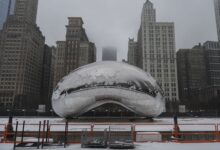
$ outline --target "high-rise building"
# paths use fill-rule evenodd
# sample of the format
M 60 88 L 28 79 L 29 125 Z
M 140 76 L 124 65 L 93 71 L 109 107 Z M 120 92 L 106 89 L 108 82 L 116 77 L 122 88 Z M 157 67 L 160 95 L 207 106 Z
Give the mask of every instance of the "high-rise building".
M 79 65 L 78 67 L 85 65 L 89 63 L 95 62 L 96 60 L 96 49 L 95 44 L 87 41 L 83 42 L 83 40 L 80 44 L 78 63 Z
M 102 61 L 117 61 L 117 49 L 113 47 L 104 47 L 102 50 Z
M 207 75 L 205 52 L 201 45 L 197 46 L 192 49 L 180 49 L 177 53 L 178 82 L 179 88 L 179 93 L 181 102 L 183 102 L 188 108 L 191 107 L 195 107 L 198 102 L 199 101 L 193 101 L 192 98 L 193 96 L 192 91 L 194 91 L 200 88 L 204 88 L 206 87 L 208 82 Z
M 14 13 L 15 1 L 17 0 L 0 0 L 0 30 L 2 29 L 3 25 L 5 22 L 8 16 L 13 14 Z
M 214 86 L 219 88 L 220 90 L 220 47 L 219 42 L 212 41 L 208 41 L 204 43 L 203 46 L 206 52 L 206 58 L 208 74 L 208 79 L 209 83 L 207 83 L 211 86 Z
M 62 77 L 65 76 L 64 66 L 65 58 L 65 50 L 66 42 L 64 41 L 57 41 L 56 44 L 57 45 L 55 51 L 56 51 L 55 54 L 54 70 L 54 76 L 53 83 L 54 89 L 55 87 Z
M 217 105 L 220 106 L 220 101 L 218 100 L 220 97 L 220 80 L 219 75 L 220 77 L 220 50 L 218 42 L 208 41 L 202 45 L 200 44 L 195 46 L 191 49 L 180 49 L 177 53 L 178 76 L 179 88 L 180 98 L 181 102 L 185 104 L 188 109 L 194 110 L 209 109 L 209 110 L 213 109 L 218 108 Z
M 37 11 L 38 5 L 38 0 L 16 0 L 15 10 L 14 14 L 15 13 L 16 18 L 20 20 L 21 21 L 26 21 L 30 23 L 36 24 Z
M 203 45 L 206 51 L 206 57 L 208 77 L 208 87 L 206 91 L 201 93 L 207 93 L 206 96 L 207 94 L 208 109 L 217 110 L 219 111 L 220 109 L 220 71 L 220 47 L 219 42 L 212 41 L 207 41 Z M 205 96 L 200 96 L 203 97 Z
M 51 108 L 51 100 L 53 89 L 53 78 L 54 66 L 53 62 L 55 58 L 54 57 L 54 47 L 50 47 L 47 45 L 45 45 L 44 48 L 43 66 L 42 75 L 42 82 L 41 93 L 42 97 L 40 102 L 39 100 L 39 103 L 47 106 L 47 108 Z
M 137 54 L 138 48 L 138 43 L 132 39 L 129 38 L 128 47 L 128 60 L 127 60 L 129 64 L 136 66 L 138 66 L 137 62 L 138 60 L 138 52 Z
M 179 98 L 178 90 L 177 75 L 176 57 L 175 46 L 175 38 L 174 23 L 164 22 L 156 22 L 156 11 L 153 6 L 153 3 L 148 0 L 144 3 L 142 11 L 141 20 L 141 24 L 140 28 L 138 32 L 138 41 L 137 39 L 138 46 L 138 50 L 136 55 L 138 59 L 137 65 L 144 70 L 150 72 L 153 77 L 157 79 L 165 93 L 166 102 L 178 102 Z
M 216 22 L 217 29 L 218 41 L 220 41 L 220 0 L 214 0 L 214 6 L 215 10 Z
M 82 18 L 78 17 L 69 17 L 69 22 L 67 26 L 66 27 L 67 31 L 66 32 L 66 41 L 57 41 L 56 55 L 55 66 L 54 81 L 54 85 L 55 85 L 59 82 L 62 77 L 66 75 L 73 70 L 78 68 L 79 67 L 96 61 L 96 48 L 94 43 L 90 42 L 88 38 L 84 28 L 83 27 L 83 22 Z
M 69 24 L 65 27 L 67 28 L 66 37 L 65 56 L 65 60 L 64 64 L 65 74 L 67 74 L 73 70 L 83 65 L 94 62 L 94 59 L 91 60 L 93 61 L 90 61 L 89 57 L 94 57 L 93 53 L 94 55 L 95 50 L 91 48 L 91 45 L 94 49 L 95 48 L 94 44 L 90 43 L 84 28 L 83 27 L 83 22 L 82 18 L 78 17 L 69 17 Z M 89 55 L 91 51 L 92 55 Z M 84 60 L 79 60 L 82 59 Z
M 55 88 L 56 85 L 54 83 L 55 72 L 56 62 L 57 53 L 57 49 L 54 45 L 52 48 L 51 64 L 51 69 L 50 67 L 51 71 L 50 78 L 50 90 L 52 94 L 54 88 Z
M 37 106 L 41 97 L 42 69 L 43 63 L 44 45 L 45 39 L 38 27 L 37 28 L 36 22 L 37 8 L 38 0 L 16 0 L 15 11 L 14 15 L 10 15 L 7 20 L 1 34 L 1 43 L 0 48 L 1 52 L 0 73 L 0 107 L 6 107 L 33 108 Z

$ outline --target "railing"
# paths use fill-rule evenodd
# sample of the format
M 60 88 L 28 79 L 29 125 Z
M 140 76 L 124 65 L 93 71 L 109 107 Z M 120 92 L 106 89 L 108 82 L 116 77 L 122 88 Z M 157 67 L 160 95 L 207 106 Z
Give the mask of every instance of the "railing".
M 155 142 L 165 142 L 169 141 L 172 142 L 189 143 L 203 143 L 216 142 L 220 142 L 219 133 L 209 132 L 192 132 L 188 133 L 180 132 L 178 138 L 173 138 L 173 133 L 170 132 L 166 133 L 150 133 L 143 132 L 145 133 L 140 133 L 136 134 L 136 142 L 150 142 L 148 141 Z M 138 136 L 142 136 L 142 139 L 146 138 L 147 139 L 150 137 L 151 140 L 144 140 L 137 139 Z
M 18 123 L 16 128 L 16 124 L 13 124 L 14 132 L 9 133 L 5 132 L 6 126 L 5 124 L 0 124 L 0 129 L 5 129 L 0 131 L 0 137 L 4 137 L 0 142 L 3 143 L 13 143 L 13 140 L 7 140 L 6 136 L 11 135 L 15 136 L 15 130 L 17 127 L 17 133 L 16 138 L 14 142 L 17 143 L 24 142 L 22 143 L 29 142 L 35 142 L 38 140 L 45 142 L 43 143 L 54 142 L 59 143 L 66 140 L 66 144 L 71 143 L 81 143 L 81 130 L 86 129 L 91 136 L 99 136 L 107 128 L 107 134 L 114 132 L 115 135 L 122 136 L 127 134 L 131 132 L 134 140 L 134 142 L 146 142 L 150 141 L 159 142 L 165 142 L 169 141 L 187 143 L 212 142 L 220 142 L 220 131 L 219 133 L 220 124 L 179 124 L 180 130 L 178 138 L 173 138 L 173 124 L 156 124 L 136 123 L 132 124 L 126 123 L 117 123 L 119 124 L 111 123 L 68 123 L 67 126 L 63 123 L 51 124 L 46 121 L 38 124 L 32 124 Z M 112 125 L 117 131 L 109 130 Z

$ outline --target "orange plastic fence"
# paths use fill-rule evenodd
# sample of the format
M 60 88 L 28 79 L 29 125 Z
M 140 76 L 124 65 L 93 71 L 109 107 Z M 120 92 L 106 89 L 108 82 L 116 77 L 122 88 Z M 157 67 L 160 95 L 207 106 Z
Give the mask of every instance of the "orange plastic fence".
M 218 139 L 208 140 L 180 140 L 182 139 L 178 140 L 168 140 L 156 141 L 159 142 L 165 142 L 169 141 L 171 142 L 188 143 L 209 143 L 220 142 L 220 138 L 216 138 Z M 216 134 L 214 133 L 181 133 L 182 136 L 185 135 L 191 136 L 196 135 L 206 135 L 204 134 L 213 136 Z M 80 143 L 80 140 L 74 140 L 72 141 L 70 140 L 66 143 L 73 144 Z M 64 136 L 64 133 L 54 133 L 51 135 L 56 136 Z M 160 135 L 164 136 L 170 136 L 173 134 L 171 133 L 164 133 Z M 4 141 L 0 141 L 0 143 L 13 143 L 13 141 L 6 141 L 2 140 Z M 70 133 L 72 134 L 67 134 L 69 135 L 76 136 L 80 136 L 80 134 L 76 134 Z M 26 136 L 30 136 L 34 134 L 27 133 L 23 134 Z M 149 136 L 152 135 L 156 135 L 158 134 L 154 134 L 150 133 L 151 134 L 142 134 L 145 135 Z M 45 138 L 45 136 L 42 132 L 40 138 Z M 143 142 L 139 142 L 137 143 L 150 142 L 148 141 L 141 141 Z M 18 143 L 21 141 L 15 141 Z M 50 138 L 50 136 L 47 137 Z
M 183 136 L 189 136 L 187 137 L 194 136 L 200 136 L 198 135 L 205 136 L 209 136 L 213 138 L 214 139 L 203 140 L 205 139 L 199 140 L 195 139 L 185 140 L 177 140 L 173 142 L 188 143 L 205 143 L 216 142 L 220 142 L 220 134 L 219 130 L 220 128 L 220 124 L 180 124 L 178 125 L 183 127 L 193 125 L 199 126 L 203 126 L 205 125 L 213 127 L 213 131 L 204 132 L 206 131 L 198 132 L 181 132 L 181 128 L 180 130 L 180 134 L 183 138 Z M 136 128 L 138 125 L 145 126 L 157 126 L 157 125 L 161 126 L 165 126 L 169 125 L 170 126 L 174 126 L 171 124 L 148 124 L 144 123 L 130 124 L 123 123 L 118 124 L 100 123 L 88 124 L 90 123 L 69 123 L 69 126 L 73 126 L 71 127 L 78 126 L 85 126 L 85 125 L 90 127 L 91 134 L 92 136 L 94 132 L 94 126 L 105 125 L 107 126 L 112 125 L 120 125 L 118 126 L 128 125 L 132 126 L 133 132 L 133 138 L 136 139 Z M 59 123 L 61 124 L 50 124 L 48 132 L 48 138 L 50 138 L 53 136 L 64 136 L 64 130 L 58 131 L 52 131 L 51 128 L 57 126 L 62 126 L 64 129 L 64 123 Z M 6 126 L 7 125 L 0 124 L 1 127 L 4 126 L 4 131 L 0 132 L 0 137 L 8 137 L 6 136 L 11 134 L 7 133 Z M 25 131 L 24 136 L 28 136 L 32 137 L 37 135 L 37 131 Z M 81 131 L 69 131 L 68 136 L 75 136 L 79 137 L 81 133 L 79 132 Z M 171 137 L 172 135 L 172 131 L 167 131 L 164 133 L 159 133 L 163 137 Z M 159 135 L 156 133 L 143 133 L 142 135 L 148 136 L 157 135 Z M 40 136 L 40 138 L 45 138 L 46 136 L 46 130 L 45 132 L 41 131 Z M 80 143 L 80 140 L 69 140 L 68 143 Z M 40 124 L 26 124 L 26 126 L 37 126 Z M 11 143 L 13 142 L 2 140 L 0 143 Z M 169 140 L 165 138 L 163 138 L 161 142 L 165 142 Z M 18 131 L 18 135 L 21 135 L 21 131 Z M 22 126 L 21 122 L 19 125 Z M 173 128 L 169 129 L 172 130 L 172 129 Z

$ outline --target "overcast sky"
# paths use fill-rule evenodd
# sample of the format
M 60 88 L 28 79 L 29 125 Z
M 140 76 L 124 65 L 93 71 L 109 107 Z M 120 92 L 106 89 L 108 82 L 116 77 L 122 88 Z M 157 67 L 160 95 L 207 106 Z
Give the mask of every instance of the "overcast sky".
M 141 12 L 143 4 L 146 0 L 39 0 L 38 13 L 37 22 L 46 38 L 46 43 L 49 45 L 55 45 L 55 42 L 59 40 L 65 40 L 66 29 L 65 26 L 68 22 L 67 17 L 81 17 L 84 21 L 84 27 L 88 36 L 90 41 L 96 44 L 98 56 L 98 60 L 100 60 L 101 52 L 102 47 L 109 46 L 113 46 L 117 48 L 118 52 L 118 60 L 127 59 L 128 38 L 131 37 L 137 38 L 137 34 L 140 24 Z M 176 49 L 183 48 L 190 48 L 200 42 L 202 43 L 208 40 L 217 40 L 217 35 L 214 11 L 213 0 L 151 0 L 154 4 L 157 14 L 157 21 L 162 22 L 175 22 L 176 40 Z

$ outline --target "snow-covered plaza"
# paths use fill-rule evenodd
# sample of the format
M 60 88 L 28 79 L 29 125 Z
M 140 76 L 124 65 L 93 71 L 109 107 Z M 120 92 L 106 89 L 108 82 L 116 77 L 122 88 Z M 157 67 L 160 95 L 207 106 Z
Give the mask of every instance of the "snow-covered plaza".
M 171 143 L 136 143 L 135 146 L 135 150 L 219 150 L 220 144 L 220 143 L 203 143 L 189 144 Z M 49 149 L 66 150 L 79 150 L 81 149 L 86 150 L 90 150 L 87 148 L 81 148 L 80 144 L 73 144 L 75 145 L 70 145 L 65 148 L 58 148 L 52 147 L 54 148 L 47 148 Z M 0 149 L 3 150 L 12 150 L 13 148 L 13 144 L 0 144 Z M 108 150 L 106 149 L 100 149 L 99 147 L 99 150 Z M 45 150 L 47 150 L 46 146 L 44 149 Z M 25 150 L 23 148 L 19 150 Z M 34 147 L 33 150 L 35 150 Z M 19 149 L 18 147 L 17 149 Z
M 150 122 L 81 122 L 79 121 L 69 122 L 69 131 L 81 131 L 81 130 L 86 128 L 86 129 L 90 130 L 92 125 L 95 131 L 103 131 L 103 129 L 108 128 L 112 125 L 115 125 L 121 128 L 121 129 L 126 128 L 131 125 L 134 125 L 136 131 L 147 132 L 168 131 L 172 131 L 173 127 L 173 118 L 155 118 L 154 121 Z M 215 131 L 217 126 L 219 130 L 220 128 L 220 118 L 179 118 L 178 121 L 181 131 Z M 49 120 L 49 121 L 51 125 L 51 131 L 64 131 L 64 127 L 65 121 L 63 118 L 50 118 L 28 117 L 24 118 L 20 117 L 14 117 L 13 121 L 14 127 L 17 120 L 21 125 L 24 120 L 26 123 L 25 130 L 28 131 L 37 131 L 38 127 L 39 121 L 43 122 L 43 120 Z M 4 127 L 8 122 L 8 118 L 6 117 L 4 118 L 0 118 L 0 131 L 4 131 Z M 21 131 L 21 126 L 17 129 Z
M 158 132 L 172 132 L 173 128 L 173 118 L 157 118 L 150 122 L 120 122 L 122 123 L 116 122 L 69 122 L 69 132 L 78 132 L 84 129 L 96 131 L 102 131 L 107 128 L 111 126 L 115 126 L 122 131 L 129 130 L 129 126 L 131 125 L 135 126 L 135 131 L 140 132 L 154 134 Z M 168 142 L 170 141 L 164 142 L 135 142 L 135 150 L 148 150 L 146 149 L 155 150 L 176 150 L 174 149 L 183 150 L 218 150 L 220 146 L 220 143 L 215 141 L 210 142 L 208 141 L 200 143 L 184 143 Z M 181 131 L 194 132 L 214 132 L 219 129 L 220 127 L 220 118 L 179 118 L 179 124 Z M 64 131 L 65 120 L 61 118 L 20 118 L 16 117 L 12 120 L 14 124 L 17 120 L 20 125 L 18 129 L 20 132 L 22 129 L 22 123 L 25 119 L 26 124 L 25 131 L 38 131 L 38 125 L 39 121 L 49 120 L 51 125 L 51 132 Z M 0 150 L 13 150 L 13 143 L 6 144 L 4 142 L 0 144 Z M 68 150 L 77 150 L 81 149 L 81 144 L 69 144 L 65 149 Z M 8 121 L 8 118 L 0 118 L 0 132 L 4 132 L 4 128 Z M 64 149 L 63 147 L 44 147 L 44 149 L 60 149 Z M 34 147 L 32 147 L 27 149 L 38 149 Z M 18 149 L 26 149 L 24 148 L 15 148 Z M 86 150 L 89 148 L 84 148 L 82 149 Z M 92 130 L 91 125 L 93 128 Z

